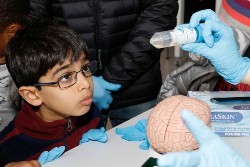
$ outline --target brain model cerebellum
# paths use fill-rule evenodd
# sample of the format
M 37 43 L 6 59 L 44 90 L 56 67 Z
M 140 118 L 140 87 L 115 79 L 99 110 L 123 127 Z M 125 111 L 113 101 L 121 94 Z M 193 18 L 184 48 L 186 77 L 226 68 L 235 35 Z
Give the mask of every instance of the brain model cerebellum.
M 173 96 L 165 99 L 159 103 L 155 106 L 150 114 L 148 119 L 147 130 L 147 136 L 152 148 L 158 153 L 162 153 L 180 151 L 188 151 L 193 150 L 198 148 L 198 145 L 192 135 L 186 127 L 180 117 L 180 112 L 184 109 L 191 111 L 200 119 L 207 125 L 210 123 L 210 109 L 208 105 L 204 102 L 198 99 L 188 97 L 180 95 L 176 95 L 178 96 Z

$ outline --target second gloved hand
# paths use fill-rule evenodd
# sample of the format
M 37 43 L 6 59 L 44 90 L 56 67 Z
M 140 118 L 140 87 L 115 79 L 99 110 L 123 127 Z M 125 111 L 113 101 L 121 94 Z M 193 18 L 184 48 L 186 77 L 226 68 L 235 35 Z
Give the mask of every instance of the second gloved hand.
M 243 159 L 240 155 L 224 142 L 219 136 L 215 134 L 200 120 L 196 117 L 190 111 L 184 110 L 181 112 L 181 116 L 187 127 L 194 136 L 196 140 L 199 144 L 199 149 L 191 152 L 182 152 L 168 153 L 160 157 L 157 162 L 159 167 L 249 167 L 250 165 L 247 161 Z
M 116 134 L 121 135 L 121 138 L 128 141 L 142 141 L 142 142 L 139 147 L 142 149 L 147 150 L 148 150 L 150 145 L 147 138 L 146 128 L 147 124 L 147 119 L 142 119 L 144 120 L 139 120 L 136 125 L 130 126 L 131 127 L 121 128 L 116 128 Z
M 38 159 L 38 162 L 42 165 L 46 163 L 46 162 L 50 162 L 60 157 L 63 153 L 65 149 L 65 146 L 60 146 L 62 147 L 56 147 L 49 151 L 46 151 L 42 152 Z
M 105 81 L 102 76 L 97 77 L 93 76 L 94 87 L 93 102 L 97 105 L 100 110 L 104 109 L 108 109 L 110 104 L 112 103 L 113 99 L 111 95 L 112 90 L 113 91 L 116 91 L 120 89 L 121 87 L 121 85 L 119 84 L 115 84 Z
M 105 128 L 103 127 L 99 129 L 92 129 L 87 132 L 84 135 L 83 133 L 82 139 L 81 139 L 79 144 L 81 144 L 90 141 L 88 140 L 97 141 L 104 143 L 108 140 L 108 137 L 106 133 L 105 132 Z
M 237 84 L 246 76 L 247 72 L 250 67 L 250 63 L 249 58 L 245 58 L 240 56 L 236 42 L 234 36 L 232 28 L 219 21 L 216 14 L 211 10 L 203 10 L 196 13 L 192 15 L 190 22 L 190 27 L 194 27 L 198 26 L 201 20 L 205 20 L 205 23 L 203 23 L 203 29 L 202 33 L 205 43 L 193 43 L 182 45 L 182 49 L 205 57 L 211 61 L 214 66 L 216 70 L 221 76 L 225 78 L 225 80 L 233 84 Z

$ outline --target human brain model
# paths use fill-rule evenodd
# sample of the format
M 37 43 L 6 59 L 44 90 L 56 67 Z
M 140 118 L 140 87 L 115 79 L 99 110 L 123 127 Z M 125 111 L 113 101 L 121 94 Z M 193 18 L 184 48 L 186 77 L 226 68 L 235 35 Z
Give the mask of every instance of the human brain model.
M 158 153 L 162 153 L 180 151 L 187 151 L 197 149 L 198 145 L 192 135 L 186 127 L 180 117 L 180 112 L 184 109 L 191 111 L 199 118 L 204 121 L 207 126 L 210 122 L 210 109 L 208 105 L 204 102 L 198 99 L 193 98 L 180 95 L 176 95 L 165 99 L 159 103 L 155 106 L 150 114 L 148 119 L 147 130 L 147 136 L 152 148 Z

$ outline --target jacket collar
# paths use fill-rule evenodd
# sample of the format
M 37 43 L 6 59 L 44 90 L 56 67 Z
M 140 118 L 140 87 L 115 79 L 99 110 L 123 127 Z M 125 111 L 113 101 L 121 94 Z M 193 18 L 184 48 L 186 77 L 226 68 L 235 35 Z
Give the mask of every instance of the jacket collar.
M 22 132 L 29 136 L 41 139 L 58 139 L 62 138 L 67 130 L 67 128 L 68 120 L 66 119 L 59 120 L 51 122 L 46 122 L 41 119 L 27 102 L 24 102 L 22 108 L 22 109 L 18 114 L 15 120 L 16 127 Z

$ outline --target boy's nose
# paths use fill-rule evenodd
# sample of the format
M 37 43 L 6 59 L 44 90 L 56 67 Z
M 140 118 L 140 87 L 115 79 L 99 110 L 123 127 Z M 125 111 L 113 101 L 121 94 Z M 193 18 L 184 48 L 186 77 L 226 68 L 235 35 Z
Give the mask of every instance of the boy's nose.
M 91 88 L 90 87 L 90 82 L 91 76 L 85 77 L 83 73 L 79 72 L 77 76 L 77 82 L 80 90 L 85 89 Z

